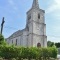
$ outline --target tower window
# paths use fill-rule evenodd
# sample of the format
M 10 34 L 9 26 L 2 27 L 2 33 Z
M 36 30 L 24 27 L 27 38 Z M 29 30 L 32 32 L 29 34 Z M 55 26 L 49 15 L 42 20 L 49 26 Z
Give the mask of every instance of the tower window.
M 27 26 L 28 31 L 29 31 L 29 27 Z
M 38 14 L 38 19 L 40 19 L 40 14 Z
M 31 15 L 29 15 L 28 18 L 29 21 L 31 19 Z

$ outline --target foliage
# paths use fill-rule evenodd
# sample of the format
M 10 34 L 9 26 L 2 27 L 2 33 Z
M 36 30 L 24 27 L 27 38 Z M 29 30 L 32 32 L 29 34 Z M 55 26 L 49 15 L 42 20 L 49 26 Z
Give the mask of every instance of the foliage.
M 0 34 L 0 43 L 1 45 L 4 40 L 4 37 Z
M 54 44 L 54 42 L 48 41 L 47 44 L 48 47 L 52 47 Z
M 49 57 L 56 58 L 57 54 L 57 51 L 55 47 L 49 48 L 38 48 L 34 47 L 28 48 L 13 46 L 14 45 L 10 46 L 4 45 L 6 46 L 2 45 L 0 45 L 0 56 L 6 58 L 4 59 L 9 59 L 13 58 L 18 59 L 16 58 L 20 59 L 22 58 L 26 59 L 24 58 L 33 59 L 31 58 L 37 59 L 41 59 L 42 56 L 45 60 L 48 56 L 49 59 Z
M 55 45 L 58 49 L 60 47 L 60 43 L 55 43 Z
M 0 56 L 6 58 L 6 59 L 15 58 L 16 56 L 16 59 L 18 55 L 20 50 L 16 47 L 10 46 L 6 46 L 2 45 L 1 47 L 0 45 L 0 49 L 1 53 L 0 51 Z
M 49 48 L 49 53 L 52 58 L 56 58 L 57 56 L 57 51 L 56 47 L 54 47 L 50 48 L 52 47 Z
M 7 45 L 7 44 L 3 36 L 3 35 L 0 34 L 0 45 Z
M 3 36 L 0 34 L 0 57 L 2 57 L 1 60 L 3 60 L 3 58 L 13 60 L 18 60 L 19 58 L 19 60 L 23 59 L 27 59 L 28 57 L 29 60 L 32 59 L 40 59 L 41 60 L 42 58 L 46 60 L 46 58 L 53 57 L 51 58 L 56 58 L 57 56 L 57 51 L 56 47 L 43 48 L 39 48 L 33 47 L 30 48 L 26 47 L 28 48 L 22 47 L 20 47 L 12 45 L 7 45 L 5 41 Z M 52 45 L 51 43 L 50 47 Z

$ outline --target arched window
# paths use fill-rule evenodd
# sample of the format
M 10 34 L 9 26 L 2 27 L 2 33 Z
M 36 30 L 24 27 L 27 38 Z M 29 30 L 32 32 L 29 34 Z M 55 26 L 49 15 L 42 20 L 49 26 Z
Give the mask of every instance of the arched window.
M 37 47 L 41 47 L 41 44 L 39 43 L 37 43 Z

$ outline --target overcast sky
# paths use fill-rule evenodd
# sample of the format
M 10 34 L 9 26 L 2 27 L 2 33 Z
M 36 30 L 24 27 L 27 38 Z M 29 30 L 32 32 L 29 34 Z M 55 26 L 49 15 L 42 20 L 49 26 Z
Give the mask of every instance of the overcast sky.
M 18 30 L 24 29 L 26 25 L 26 12 L 31 8 L 33 0 L 0 0 L 0 23 L 1 25 L 2 17 L 5 17 L 5 22 L 4 27 L 3 34 L 5 38 L 9 37 L 11 34 Z M 39 0 L 39 4 L 41 9 L 45 10 L 45 16 L 46 30 L 47 40 L 49 40 L 55 42 L 60 42 L 60 0 Z

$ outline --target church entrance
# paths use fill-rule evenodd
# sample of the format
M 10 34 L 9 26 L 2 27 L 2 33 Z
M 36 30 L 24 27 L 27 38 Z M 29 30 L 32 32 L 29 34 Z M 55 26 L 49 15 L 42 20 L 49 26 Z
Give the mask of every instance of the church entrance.
M 37 47 L 41 47 L 41 44 L 39 43 L 37 43 Z

